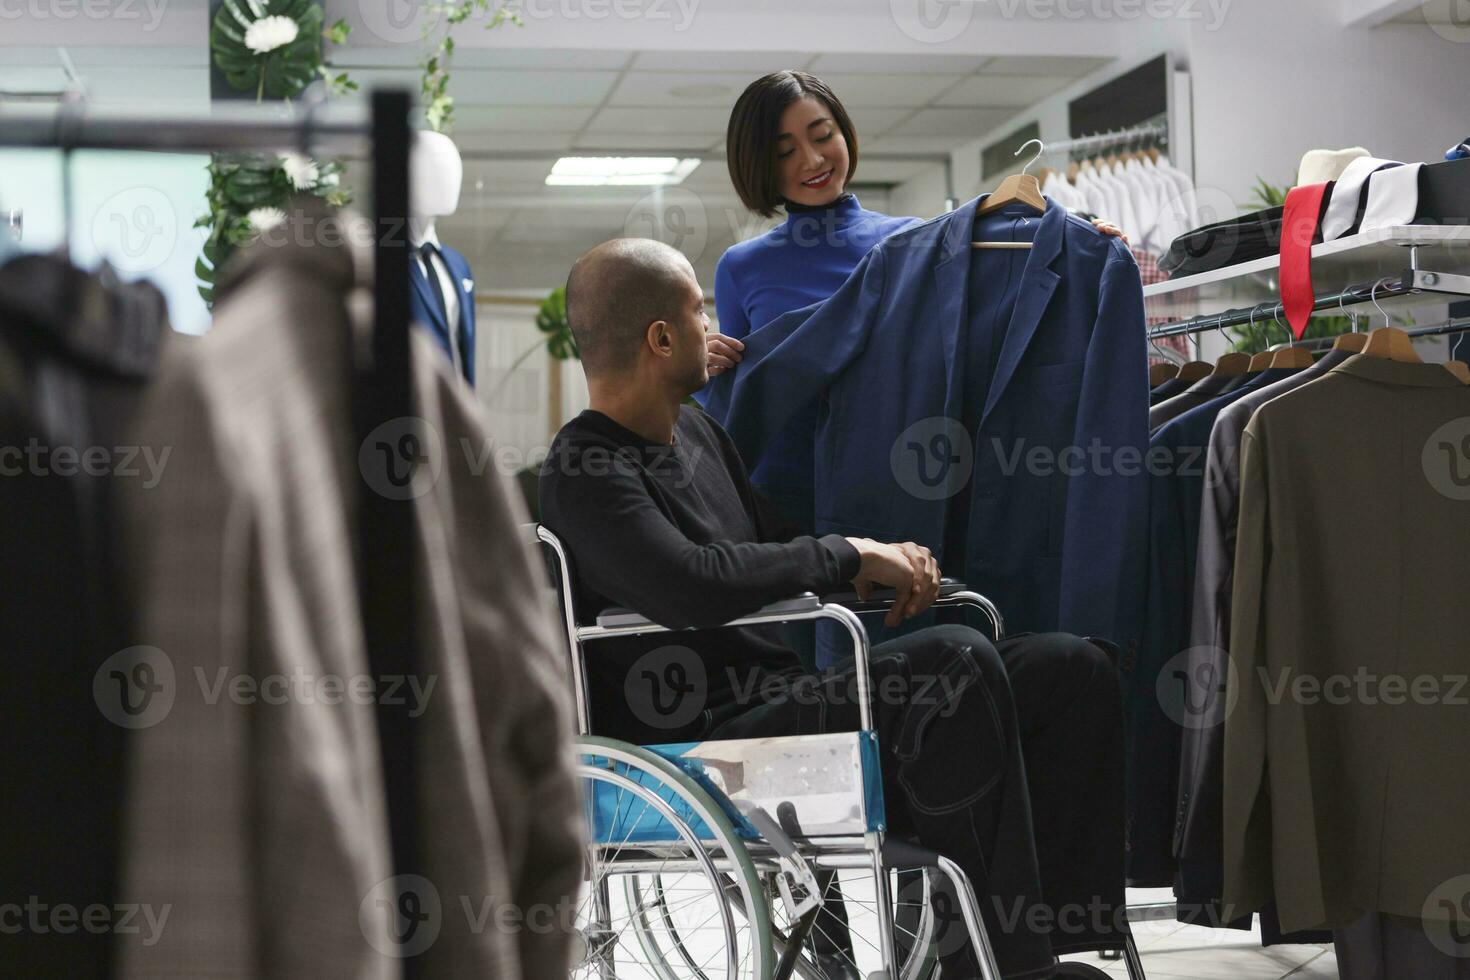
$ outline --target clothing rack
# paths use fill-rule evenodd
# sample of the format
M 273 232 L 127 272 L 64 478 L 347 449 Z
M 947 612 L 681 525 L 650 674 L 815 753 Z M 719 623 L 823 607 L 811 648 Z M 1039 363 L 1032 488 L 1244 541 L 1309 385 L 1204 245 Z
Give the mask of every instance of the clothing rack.
M 406 89 L 373 91 L 369 113 L 310 105 L 295 114 L 263 116 L 258 112 L 219 106 L 207 115 L 92 116 L 81 99 L 67 99 L 52 113 L 0 113 L 0 147 L 59 148 L 68 157 L 73 150 L 128 150 L 169 152 L 274 151 L 320 152 L 345 156 L 370 155 L 373 163 L 372 198 L 374 223 L 374 321 L 370 358 L 358 358 L 356 343 L 347 343 L 354 435 L 351 456 L 382 423 L 414 416 L 409 358 L 409 256 L 406 226 L 409 213 L 410 97 Z M 363 637 L 370 671 L 377 677 L 418 675 L 415 576 L 400 571 L 417 553 L 413 500 L 390 500 L 358 480 L 356 527 Z M 416 731 L 405 704 L 376 706 L 394 874 L 419 874 L 423 867 L 417 842 L 418 778 Z M 403 959 L 405 978 L 420 974 L 417 956 Z
M 1155 122 L 1120 130 L 1046 143 L 1044 153 L 1085 153 L 1099 149 L 1147 140 L 1163 145 L 1168 144 L 1168 125 L 1163 122 Z
M 1345 307 L 1349 304 L 1361 304 L 1431 292 L 1445 292 L 1452 295 L 1462 295 L 1446 280 L 1467 278 L 1429 273 L 1411 269 L 1399 278 L 1379 281 L 1375 283 L 1350 286 L 1340 292 L 1317 296 L 1311 312 L 1338 310 L 1346 314 Z M 1218 314 L 1198 316 L 1185 320 L 1149 328 L 1147 334 L 1149 341 L 1262 321 L 1279 320 L 1285 310 L 1280 301 L 1247 308 L 1229 309 Z

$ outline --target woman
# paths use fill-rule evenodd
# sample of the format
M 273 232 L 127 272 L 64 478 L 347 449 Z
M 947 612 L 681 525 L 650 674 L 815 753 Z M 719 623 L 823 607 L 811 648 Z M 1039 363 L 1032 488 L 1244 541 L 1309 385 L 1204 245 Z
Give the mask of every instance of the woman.
M 771 73 L 750 84 L 735 104 L 727 127 L 726 152 L 732 182 L 745 207 L 765 218 L 776 216 L 778 206 L 786 209 L 787 221 L 764 234 L 732 246 L 718 261 L 715 278 L 715 298 L 720 333 L 708 336 L 708 356 L 711 376 L 740 362 L 743 336 L 784 314 L 827 299 L 847 279 L 869 249 L 888 236 L 924 220 L 917 217 L 893 217 L 865 209 L 846 188 L 858 166 L 858 141 L 854 126 L 840 100 L 823 81 L 805 72 L 789 70 Z M 752 480 L 795 526 L 810 534 L 814 524 L 813 481 L 814 438 L 818 409 L 814 407 L 794 419 L 754 469 Z M 1116 227 L 1098 220 L 1096 226 L 1108 234 L 1122 235 Z

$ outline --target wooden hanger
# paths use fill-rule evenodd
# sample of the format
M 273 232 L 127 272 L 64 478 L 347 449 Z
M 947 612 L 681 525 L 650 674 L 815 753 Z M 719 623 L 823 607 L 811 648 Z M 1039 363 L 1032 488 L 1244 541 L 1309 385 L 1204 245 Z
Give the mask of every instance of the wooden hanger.
M 1177 376 L 1179 380 L 1192 383 L 1201 379 L 1212 373 L 1214 367 L 1209 362 L 1201 361 L 1192 361 L 1181 365 Z
M 1250 358 L 1246 371 L 1252 374 L 1265 370 L 1269 366 L 1272 359 L 1272 354 L 1269 350 L 1254 354 Z
M 1251 356 L 1243 353 L 1229 353 L 1224 355 L 1217 361 L 1211 374 L 1226 377 L 1233 377 L 1245 374 L 1248 370 L 1251 360 Z
M 1367 342 L 1367 334 L 1352 332 L 1338 334 L 1334 341 L 1332 349 L 1361 354 Z
M 1300 369 L 1313 366 L 1314 360 L 1310 352 L 1304 348 L 1287 346 L 1274 351 L 1269 366 L 1273 369 Z
M 1404 363 L 1423 363 L 1414 350 L 1412 340 L 1405 331 L 1394 327 L 1382 327 L 1373 330 L 1369 333 L 1362 353 L 1368 356 Z
M 1149 366 L 1149 383 L 1150 389 L 1168 380 L 1177 378 L 1180 372 L 1180 366 L 1170 363 L 1156 363 Z
M 1470 385 L 1470 366 L 1461 361 L 1449 361 L 1444 363 L 1445 368 L 1453 375 L 1460 380 L 1462 384 Z
M 976 211 L 982 216 L 1011 205 L 1024 204 L 1039 212 L 1046 211 L 1046 200 L 1042 193 L 1037 178 L 1026 171 L 1044 152 L 1044 145 L 1040 139 L 1028 140 L 1014 155 L 1018 156 L 1033 143 L 1037 145 L 1038 151 L 1025 165 L 1021 173 L 1007 176 L 995 191 L 985 198 Z M 982 247 L 993 243 L 972 243 Z M 1000 243 L 1009 247 L 1020 243 Z

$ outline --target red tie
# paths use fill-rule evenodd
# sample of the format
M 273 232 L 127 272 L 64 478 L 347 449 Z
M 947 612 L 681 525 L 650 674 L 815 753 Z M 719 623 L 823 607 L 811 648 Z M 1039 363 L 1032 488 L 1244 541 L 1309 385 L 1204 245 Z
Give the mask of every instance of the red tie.
M 1284 312 L 1295 336 L 1299 339 L 1303 336 L 1315 304 L 1315 297 L 1310 268 L 1312 245 L 1318 230 L 1323 203 L 1331 182 L 1295 187 L 1289 191 L 1285 200 L 1280 248 L 1280 291 Z

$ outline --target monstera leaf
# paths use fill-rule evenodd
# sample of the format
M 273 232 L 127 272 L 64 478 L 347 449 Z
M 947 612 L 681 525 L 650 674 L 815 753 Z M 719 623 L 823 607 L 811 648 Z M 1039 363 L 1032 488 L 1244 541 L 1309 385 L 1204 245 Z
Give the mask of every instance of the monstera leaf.
M 559 360 L 567 360 L 580 358 L 574 336 L 571 331 L 566 310 L 565 287 L 556 287 L 541 304 L 536 317 L 536 325 L 541 332 L 546 335 L 546 345 L 550 355 Z
M 318 76 L 322 61 L 323 10 L 315 0 L 225 0 L 213 20 L 210 43 L 213 59 L 232 87 L 242 91 L 254 91 L 258 96 L 282 99 L 295 97 Z M 276 17 L 287 18 L 296 25 L 295 39 L 266 51 L 252 50 L 246 39 L 252 25 Z

